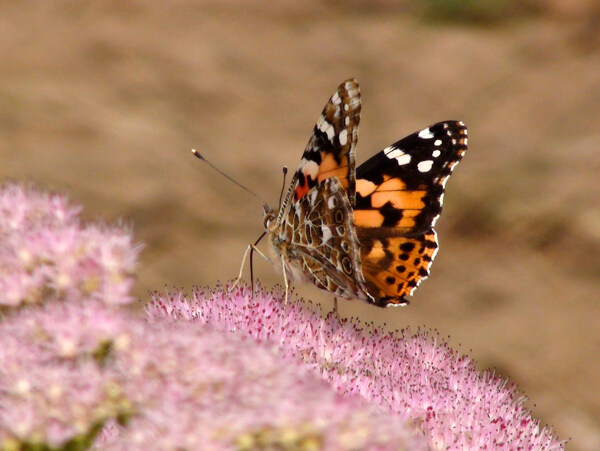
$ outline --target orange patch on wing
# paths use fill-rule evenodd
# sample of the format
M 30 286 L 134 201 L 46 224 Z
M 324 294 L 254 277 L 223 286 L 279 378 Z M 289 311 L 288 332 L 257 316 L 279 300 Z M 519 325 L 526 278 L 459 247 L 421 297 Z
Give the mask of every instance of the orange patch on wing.
M 382 242 L 377 240 L 369 253 L 361 252 L 361 260 L 365 277 L 370 294 L 376 298 L 393 297 L 386 302 L 394 304 L 405 302 L 400 298 L 411 294 L 422 279 L 428 276 L 430 266 L 437 249 L 437 240 L 434 230 L 417 237 L 398 237 L 386 239 L 388 253 L 394 256 L 392 260 L 386 259 L 382 261 L 381 256 L 385 255 Z
M 413 229 L 416 225 L 416 222 L 414 218 L 420 214 L 422 210 L 403 210 L 403 215 L 401 219 L 396 223 L 395 228 L 401 228 L 409 230 Z
M 371 205 L 375 208 L 381 207 L 387 203 L 390 202 L 394 208 L 403 209 L 423 209 L 425 205 L 422 198 L 426 195 L 426 191 L 393 191 L 379 192 L 379 191 L 372 194 L 371 199 Z
M 383 215 L 379 211 L 375 210 L 354 210 L 353 214 L 354 216 L 354 225 L 357 227 L 381 227 L 383 223 L 384 219 Z
M 370 181 L 365 179 L 357 179 L 356 182 L 356 192 L 362 196 L 362 197 L 366 197 L 372 193 L 377 189 L 377 185 Z
M 322 160 L 320 166 L 319 164 L 318 183 L 328 178 L 337 177 L 340 181 L 343 188 L 347 188 L 348 184 L 347 178 L 348 174 L 348 163 L 346 158 L 342 158 L 342 164 L 338 165 L 332 154 L 322 153 L 321 152 Z
M 385 255 L 385 254 L 383 246 L 381 242 L 377 241 L 366 256 L 369 260 L 378 260 L 386 256 Z
M 402 191 L 406 190 L 406 185 L 403 181 L 396 177 L 384 176 L 384 181 L 377 189 L 377 191 Z

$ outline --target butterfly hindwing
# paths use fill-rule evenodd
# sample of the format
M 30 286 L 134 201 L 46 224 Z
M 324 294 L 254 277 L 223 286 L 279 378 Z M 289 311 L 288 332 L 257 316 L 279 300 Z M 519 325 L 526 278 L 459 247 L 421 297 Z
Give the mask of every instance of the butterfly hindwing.
M 361 244 L 361 261 L 368 292 L 374 300 L 370 302 L 381 307 L 392 305 L 405 305 L 409 302 L 403 297 L 412 294 L 422 280 L 429 276 L 429 269 L 438 249 L 437 237 L 434 230 L 412 237 L 399 236 L 386 238 L 375 236 L 370 229 L 363 229 L 359 239 Z
M 324 289 L 344 298 L 365 297 L 366 293 L 360 258 L 359 243 L 352 222 L 352 210 L 345 192 L 337 178 L 327 178 L 315 186 L 290 209 L 283 226 L 283 234 L 290 243 L 290 248 L 295 249 L 295 255 L 301 269 L 299 274 L 292 276 L 297 279 L 307 279 L 318 287 Z
M 355 169 L 354 150 L 356 145 L 361 106 L 359 89 L 356 80 L 346 80 L 338 88 L 329 100 L 314 128 L 313 132 L 292 182 L 293 198 L 294 203 L 301 198 L 318 183 L 328 178 L 336 177 L 345 190 L 351 205 L 354 205 Z

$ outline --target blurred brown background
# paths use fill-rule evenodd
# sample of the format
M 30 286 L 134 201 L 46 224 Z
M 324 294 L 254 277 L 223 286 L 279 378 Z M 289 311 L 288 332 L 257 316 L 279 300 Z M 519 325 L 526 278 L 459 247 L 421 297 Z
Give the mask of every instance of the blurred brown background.
M 341 312 L 397 328 L 424 325 L 450 336 L 451 345 L 473 355 L 481 368 L 495 367 L 529 396 L 534 415 L 555 428 L 560 438 L 572 438 L 569 449 L 600 450 L 600 78 L 600 8 L 595 1 L 472 1 L 335 2 L 170 1 L 141 0 L 92 2 L 58 1 L 0 2 L 0 177 L 30 181 L 41 187 L 61 191 L 85 206 L 85 218 L 132 224 L 136 238 L 145 243 L 135 296 L 148 301 L 148 290 L 176 286 L 189 292 L 193 284 L 210 285 L 237 275 L 243 251 L 262 231 L 262 205 L 192 157 L 188 149 L 195 147 L 231 175 L 276 205 L 283 166 L 295 169 L 314 124 L 328 97 L 343 79 L 356 76 L 362 87 L 363 109 L 358 148 L 358 163 L 405 135 L 439 120 L 461 119 L 469 126 L 469 151 L 448 184 L 444 212 L 437 226 L 441 247 L 430 277 L 405 309 L 382 310 L 356 303 L 341 303 Z M 267 264 L 257 260 L 256 271 L 267 287 L 282 281 Z M 331 310 L 332 298 L 307 286 L 299 291 Z

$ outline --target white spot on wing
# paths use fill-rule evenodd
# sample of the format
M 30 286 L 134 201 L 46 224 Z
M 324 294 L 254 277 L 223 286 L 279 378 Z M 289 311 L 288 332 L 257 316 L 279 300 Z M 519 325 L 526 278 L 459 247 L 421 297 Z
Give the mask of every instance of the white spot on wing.
M 398 149 L 391 148 L 385 153 L 388 158 L 390 159 L 394 159 L 404 155 L 404 154 L 405 153 Z
M 411 156 L 408 154 L 403 154 L 403 155 L 396 158 L 398 165 L 405 165 L 411 162 Z
M 319 166 L 316 162 L 309 160 L 307 160 L 303 158 L 301 161 L 300 167 L 302 172 L 305 176 L 309 176 L 313 179 L 316 179 L 319 170 Z
M 430 171 L 432 167 L 433 163 L 433 161 L 431 160 L 424 160 L 426 161 L 421 161 L 417 166 L 418 170 L 423 173 Z
M 438 220 L 440 215 L 438 213 L 432 220 L 431 227 L 434 227 L 436 224 L 437 220 Z M 440 208 L 443 204 L 444 192 L 442 192 L 441 196 L 440 194 L 439 202 Z M 437 250 L 436 248 L 434 255 L 432 256 L 435 257 L 435 253 L 437 253 L 438 248 Z
M 395 159 L 399 165 L 404 165 L 410 163 L 411 159 L 410 155 L 405 153 L 401 150 L 392 146 L 391 146 L 383 150 L 384 154 L 390 159 Z
M 324 244 L 329 240 L 333 237 L 331 230 L 328 226 L 324 225 L 322 225 L 321 228 L 323 235 L 323 244 Z
M 339 135 L 339 141 L 342 146 L 346 145 L 346 144 L 348 141 L 348 134 L 347 130 L 343 130 Z
M 333 104 L 338 105 L 341 103 L 341 99 L 338 92 L 337 92 L 332 96 L 331 101 Z
M 433 133 L 431 132 L 429 128 L 428 128 L 421 130 L 418 134 L 419 137 L 423 139 L 429 139 L 434 137 Z
M 318 122 L 318 128 L 321 132 L 326 133 L 328 138 L 331 142 L 335 133 L 333 126 L 327 122 L 327 121 L 322 115 Z
M 441 151 L 439 150 L 435 150 L 432 152 L 432 156 L 435 158 L 439 157 L 441 155 Z
M 336 204 L 336 198 L 332 196 L 328 200 L 328 208 L 331 209 L 335 208 Z
M 440 146 L 442 144 L 442 140 L 438 139 L 436 141 L 435 139 L 434 145 L 436 146 Z

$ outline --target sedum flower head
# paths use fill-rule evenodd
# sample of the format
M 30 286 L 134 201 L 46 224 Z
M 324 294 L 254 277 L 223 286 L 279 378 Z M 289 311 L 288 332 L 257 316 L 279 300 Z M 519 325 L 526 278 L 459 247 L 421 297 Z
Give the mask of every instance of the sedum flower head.
M 424 439 L 398 415 L 391 414 L 356 397 L 340 395 L 302 364 L 283 360 L 277 346 L 229 333 L 209 325 L 199 326 L 190 322 L 175 323 L 166 321 L 151 323 L 125 312 L 117 312 L 102 303 L 90 301 L 71 304 L 53 302 L 41 307 L 21 310 L 0 325 L 0 448 L 17 449 L 21 446 L 69 447 L 76 443 L 84 449 L 95 441 L 96 448 L 121 450 L 136 449 L 296 449 L 355 450 L 427 449 Z
M 109 418 L 119 418 L 130 411 L 130 404 L 122 390 L 122 375 L 118 368 L 112 365 L 105 365 L 106 357 L 104 350 L 106 343 L 115 343 L 121 335 L 127 322 L 121 315 L 110 311 L 102 304 L 91 301 L 84 305 L 54 302 L 40 308 L 23 309 L 0 323 L 0 445 L 2 449 L 18 449 L 19 445 L 60 447 L 69 444 L 91 444 L 95 435 Z
M 261 291 L 252 298 L 248 288 L 240 288 L 229 294 L 223 288 L 206 294 L 197 289 L 190 298 L 180 293 L 153 296 L 153 302 L 147 309 L 152 319 L 166 318 L 215 325 L 225 330 L 246 335 L 265 343 L 276 343 L 288 360 L 301 363 L 330 383 L 338 393 L 345 395 L 360 395 L 371 403 L 403 417 L 408 421 L 417 425 L 427 438 L 429 446 L 435 449 L 477 449 L 481 448 L 539 450 L 563 449 L 564 444 L 538 423 L 523 406 L 524 397 L 518 395 L 514 386 L 488 372 L 479 372 L 471 359 L 455 352 L 432 331 L 420 330 L 413 334 L 408 331 L 387 333 L 375 328 L 364 329 L 355 322 L 338 323 L 333 314 L 324 319 L 300 302 L 284 306 L 281 295 Z
M 124 230 L 95 225 L 83 226 L 77 218 L 81 208 L 70 206 L 64 197 L 57 195 L 38 192 L 15 184 L 8 184 L 0 189 L 0 307 L 18 306 L 26 304 L 40 304 L 54 298 L 75 300 L 82 297 L 96 299 L 109 304 L 130 302 L 129 293 L 133 283 L 132 275 L 136 264 L 139 247 L 134 246 L 130 235 Z

